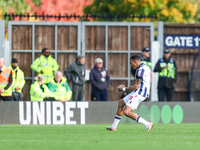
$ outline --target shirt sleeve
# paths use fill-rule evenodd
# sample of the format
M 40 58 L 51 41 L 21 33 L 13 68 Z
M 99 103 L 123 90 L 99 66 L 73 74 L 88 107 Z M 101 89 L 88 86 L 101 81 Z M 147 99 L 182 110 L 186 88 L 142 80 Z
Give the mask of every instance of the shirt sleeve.
M 143 80 L 144 72 L 145 72 L 144 68 L 142 68 L 136 71 L 136 79 L 140 79 Z
M 66 97 L 69 101 L 70 100 L 72 96 L 72 92 L 67 82 L 65 82 L 65 86 L 66 90 L 65 99 Z
M 98 88 L 98 84 L 95 79 L 94 76 L 93 70 L 91 70 L 90 73 L 89 82 L 90 80 L 91 85 L 97 88 Z
M 53 70 L 56 72 L 59 68 L 59 66 L 56 60 L 54 59 L 53 58 L 54 61 L 53 66 Z
M 50 81 L 47 86 L 50 91 L 53 92 L 54 92 L 53 85 L 52 81 L 51 83 Z
M 23 88 L 25 84 L 24 74 L 20 69 L 20 80 L 17 86 L 21 89 Z
M 72 80 L 71 79 L 72 65 L 72 64 L 68 66 L 64 71 L 64 73 L 68 81 Z
M 156 72 L 161 72 L 160 62 L 158 61 L 156 64 L 156 65 L 153 71 Z
M 5 90 L 7 90 L 12 84 L 13 80 L 12 75 L 12 70 L 9 76 L 9 81 L 7 85 L 4 89 Z
M 32 66 L 30 66 L 32 70 L 36 71 L 38 73 L 41 71 L 40 62 L 39 58 L 35 59 L 35 61 L 30 65 Z
M 175 76 L 174 80 L 176 83 L 177 77 L 177 67 L 175 61 L 174 62 L 175 72 Z

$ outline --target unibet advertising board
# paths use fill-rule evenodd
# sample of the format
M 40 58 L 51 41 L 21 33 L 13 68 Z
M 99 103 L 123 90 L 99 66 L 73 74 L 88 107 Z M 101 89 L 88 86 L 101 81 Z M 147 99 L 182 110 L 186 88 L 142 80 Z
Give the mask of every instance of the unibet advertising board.
M 0 123 L 9 124 L 18 124 L 27 125 L 32 124 L 36 125 L 53 124 L 108 124 L 112 123 L 117 110 L 118 102 L 57 102 L 0 102 Z M 184 123 L 200 123 L 200 116 L 199 118 L 200 110 L 200 102 L 142 102 L 139 106 L 137 110 L 132 110 L 136 113 L 141 116 L 145 119 L 154 123 L 177 123 L 175 124 Z M 123 115 L 120 123 L 136 123 L 135 121 Z

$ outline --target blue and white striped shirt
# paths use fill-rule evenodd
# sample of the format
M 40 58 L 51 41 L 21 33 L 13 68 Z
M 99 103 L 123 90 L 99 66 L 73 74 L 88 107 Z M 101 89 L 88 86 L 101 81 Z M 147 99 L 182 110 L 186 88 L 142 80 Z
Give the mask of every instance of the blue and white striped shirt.
M 142 79 L 142 81 L 138 89 L 136 90 L 135 91 L 135 92 L 143 97 L 149 97 L 150 88 L 151 82 L 151 76 L 152 78 L 151 70 L 148 66 L 143 63 L 138 67 L 138 69 L 136 71 L 135 75 L 135 79 Z

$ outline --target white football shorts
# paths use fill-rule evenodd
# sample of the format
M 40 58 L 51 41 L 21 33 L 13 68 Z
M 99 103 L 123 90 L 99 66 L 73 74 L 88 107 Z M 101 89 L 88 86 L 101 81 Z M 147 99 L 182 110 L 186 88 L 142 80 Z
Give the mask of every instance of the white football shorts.
M 127 106 L 131 107 L 134 111 L 135 108 L 136 110 L 140 102 L 144 101 L 146 98 L 147 97 L 144 97 L 134 92 L 132 92 L 130 93 L 122 99 L 124 100 L 124 101 L 126 105 Z

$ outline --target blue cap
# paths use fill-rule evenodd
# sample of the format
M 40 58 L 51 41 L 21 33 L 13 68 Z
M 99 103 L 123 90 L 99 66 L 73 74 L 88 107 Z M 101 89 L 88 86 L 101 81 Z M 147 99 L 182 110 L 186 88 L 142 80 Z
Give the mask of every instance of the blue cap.
M 151 50 L 147 47 L 146 47 L 142 49 L 142 53 L 144 51 L 149 52 Z
M 170 50 L 169 49 L 165 49 L 164 52 L 165 54 L 170 53 Z

